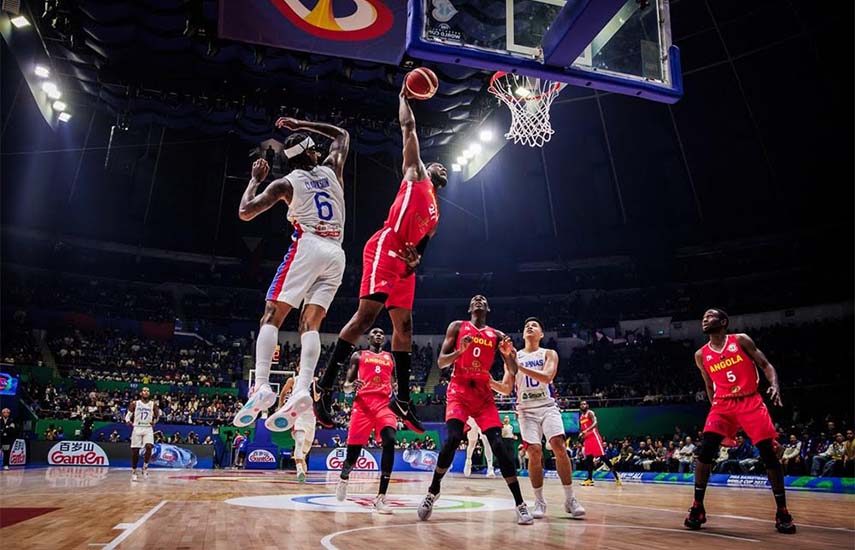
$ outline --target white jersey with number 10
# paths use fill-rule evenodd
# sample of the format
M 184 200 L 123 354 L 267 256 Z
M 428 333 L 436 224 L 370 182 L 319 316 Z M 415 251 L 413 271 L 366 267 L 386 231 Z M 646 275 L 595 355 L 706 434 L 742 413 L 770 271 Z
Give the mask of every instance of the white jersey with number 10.
M 518 371 L 515 380 L 515 386 L 517 398 L 517 409 L 533 408 L 551 405 L 555 403 L 549 384 L 538 381 Z M 530 353 L 523 350 L 517 351 L 517 358 L 518 364 L 532 370 L 543 371 L 546 361 L 546 349 L 540 348 Z

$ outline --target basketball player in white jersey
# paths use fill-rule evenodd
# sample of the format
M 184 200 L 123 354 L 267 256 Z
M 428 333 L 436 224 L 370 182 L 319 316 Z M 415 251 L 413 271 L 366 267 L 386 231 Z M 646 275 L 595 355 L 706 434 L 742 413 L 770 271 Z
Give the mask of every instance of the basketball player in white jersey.
M 160 416 L 160 411 L 158 407 L 150 398 L 150 391 L 148 387 L 143 387 L 140 394 L 140 399 L 131 402 L 124 420 L 133 427 L 131 438 L 132 460 L 132 481 L 138 481 L 138 466 L 140 449 L 145 447 L 143 466 L 143 478 L 148 478 L 148 468 L 154 444 L 154 433 L 153 428 Z
M 312 410 L 306 410 L 298 415 L 294 423 L 293 432 L 293 436 L 295 444 L 294 449 L 294 457 L 297 473 L 297 481 L 304 482 L 307 474 L 307 467 L 306 456 L 310 450 L 314 440 L 316 424 L 314 414 Z M 278 407 L 282 407 L 293 391 L 296 379 L 299 377 L 300 367 L 297 363 L 295 376 L 288 379 L 283 386 L 279 396 L 279 400 Z
M 252 177 L 240 201 L 239 218 L 248 222 L 280 201 L 288 205 L 288 219 L 294 227 L 292 243 L 269 288 L 256 344 L 256 379 L 248 401 L 232 420 L 235 426 L 244 427 L 253 423 L 257 415 L 275 404 L 277 396 L 268 383 L 272 359 L 278 340 L 279 328 L 290 311 L 303 305 L 299 325 L 301 336 L 301 370 L 290 397 L 278 411 L 267 419 L 265 426 L 272 431 L 288 431 L 301 414 L 312 406 L 313 400 L 309 391 L 321 350 L 319 328 L 341 282 L 345 267 L 345 254 L 341 246 L 345 223 L 345 205 L 343 183 L 343 170 L 349 149 L 349 135 L 347 131 L 332 125 L 280 117 L 275 126 L 294 131 L 285 141 L 284 152 L 293 170 L 284 177 L 273 181 L 259 195 L 256 190 L 268 175 L 269 167 L 264 159 L 257 160 L 252 166 Z M 321 156 L 312 138 L 302 131 L 315 132 L 333 140 L 327 157 L 319 164 Z
M 495 391 L 509 396 L 515 388 L 517 399 L 516 404 L 521 436 L 527 448 L 530 481 L 536 497 L 532 515 L 535 519 L 546 517 L 546 502 L 543 495 L 543 461 L 542 438 L 546 438 L 554 454 L 556 465 L 565 493 L 565 510 L 574 518 L 581 518 L 587 513 L 575 497 L 572 482 L 572 467 L 566 448 L 564 428 L 560 411 L 554 399 L 550 386 L 557 372 L 559 359 L 556 351 L 539 347 L 544 335 L 540 321 L 533 316 L 525 320 L 523 332 L 525 348 L 509 356 L 517 365 L 516 377 L 506 368 L 502 383 L 492 381 L 491 385 Z
M 470 416 L 467 421 L 469 428 L 467 435 L 468 440 L 466 454 L 466 460 L 463 471 L 465 477 L 471 477 L 472 460 L 472 456 L 477 446 L 478 440 L 481 440 L 485 458 L 486 458 L 487 470 L 486 476 L 490 478 L 496 477 L 493 465 L 493 452 L 488 440 L 478 426 L 476 421 Z

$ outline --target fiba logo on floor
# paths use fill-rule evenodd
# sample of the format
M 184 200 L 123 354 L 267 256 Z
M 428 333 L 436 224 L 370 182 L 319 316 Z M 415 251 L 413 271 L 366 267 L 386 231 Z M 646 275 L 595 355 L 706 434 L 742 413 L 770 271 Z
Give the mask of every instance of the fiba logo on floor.
M 109 460 L 104 450 L 97 444 L 90 442 L 60 442 L 53 446 L 48 454 L 48 463 L 51 465 L 72 465 L 95 466 L 105 466 L 109 465 Z
M 263 463 L 274 463 L 276 460 L 274 456 L 270 451 L 262 449 L 257 449 L 250 453 L 247 459 L 248 462 Z
M 326 462 L 327 469 L 332 470 L 340 470 L 344 463 L 346 456 L 346 448 L 336 448 L 327 455 Z M 378 470 L 378 465 L 375 457 L 362 448 L 360 455 L 355 464 L 354 470 Z

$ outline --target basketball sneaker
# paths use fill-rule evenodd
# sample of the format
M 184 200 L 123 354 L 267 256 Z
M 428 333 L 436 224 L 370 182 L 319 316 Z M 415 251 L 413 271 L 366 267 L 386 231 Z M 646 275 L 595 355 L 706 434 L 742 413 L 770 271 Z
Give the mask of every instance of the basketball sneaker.
M 139 480 L 138 474 L 135 470 L 132 474 L 131 482 L 138 482 Z
M 297 464 L 296 469 L 297 467 L 297 474 L 296 478 L 298 482 L 302 483 L 305 482 L 307 475 L 305 468 L 302 464 Z
M 378 495 L 373 502 L 373 511 L 379 514 L 388 515 L 393 514 L 393 509 L 388 503 L 385 495 Z
M 576 497 L 573 497 L 565 500 L 565 511 L 570 514 L 574 518 L 581 518 L 586 515 L 586 511 L 582 505 L 578 501 Z
M 530 525 L 534 523 L 534 519 L 528 509 L 526 503 L 522 503 L 516 507 L 515 511 L 517 516 L 517 521 L 519 525 Z
M 706 521 L 705 509 L 702 505 L 698 506 L 693 505 L 689 510 L 688 514 L 684 521 L 684 525 L 688 528 L 694 530 L 698 530 Z
M 313 403 L 312 397 L 308 391 L 300 391 L 292 394 L 284 405 L 266 419 L 265 426 L 269 431 L 276 432 L 283 432 L 292 429 L 297 418 L 304 412 L 310 409 Z
M 238 411 L 233 420 L 233 425 L 237 427 L 245 427 L 251 425 L 255 420 L 259 413 L 265 411 L 276 403 L 277 395 L 269 385 L 265 384 L 260 387 L 255 389 L 245 405 Z
M 464 463 L 463 473 L 464 477 L 468 477 L 467 478 L 471 476 L 471 470 L 472 464 L 471 460 L 466 459 L 465 464 Z
M 142 471 L 143 480 L 144 479 L 148 479 L 149 476 L 147 467 L 144 467 Z
M 778 532 L 785 534 L 796 534 L 796 527 L 791 516 L 786 508 L 781 508 L 776 513 L 775 522 L 775 526 Z
M 425 521 L 429 519 L 432 513 L 433 508 L 434 504 L 438 499 L 440 495 L 435 495 L 428 493 L 425 497 L 422 502 L 419 506 L 417 510 L 418 517 L 421 521 Z
M 622 486 L 622 480 L 619 478 L 621 477 L 616 477 L 615 480 L 615 484 L 616 488 L 621 488 Z
M 493 468 L 491 467 L 490 466 L 487 470 L 486 478 L 495 478 L 496 476 L 496 474 Z
M 325 428 L 332 428 L 334 424 L 331 414 L 332 408 L 332 389 L 324 389 L 316 386 L 315 391 L 315 397 L 313 405 L 314 414 L 318 423 Z
M 421 422 L 415 415 L 413 405 L 411 401 L 403 401 L 394 397 L 389 404 L 389 408 L 399 417 L 408 429 L 417 433 L 418 434 L 424 434 L 425 430 Z
M 339 479 L 339 481 L 336 487 L 336 499 L 341 502 L 345 500 L 347 495 L 347 490 L 348 480 L 343 479 Z
M 541 500 L 535 500 L 535 502 L 531 514 L 534 519 L 541 519 L 546 516 L 546 502 Z
M 581 482 L 581 485 L 584 486 L 594 486 L 594 481 L 591 479 L 586 479 L 585 481 Z

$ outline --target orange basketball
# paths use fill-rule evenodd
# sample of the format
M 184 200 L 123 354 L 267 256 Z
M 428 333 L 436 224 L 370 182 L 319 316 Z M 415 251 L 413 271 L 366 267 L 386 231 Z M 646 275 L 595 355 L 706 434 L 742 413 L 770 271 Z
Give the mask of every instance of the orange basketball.
M 416 99 L 423 100 L 430 99 L 436 92 L 438 88 L 438 79 L 435 73 L 430 69 L 423 67 L 419 67 L 408 73 L 405 78 L 405 84 L 410 96 Z

